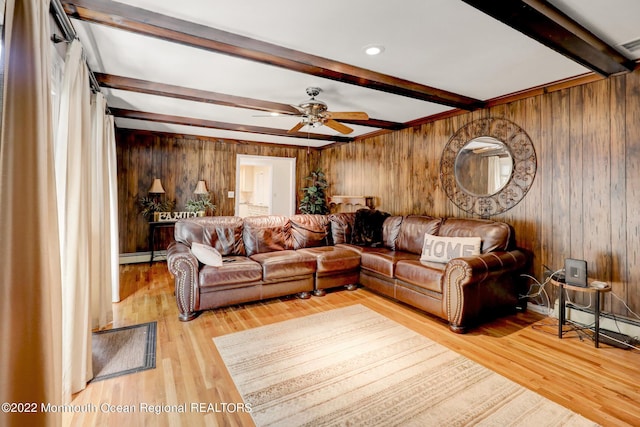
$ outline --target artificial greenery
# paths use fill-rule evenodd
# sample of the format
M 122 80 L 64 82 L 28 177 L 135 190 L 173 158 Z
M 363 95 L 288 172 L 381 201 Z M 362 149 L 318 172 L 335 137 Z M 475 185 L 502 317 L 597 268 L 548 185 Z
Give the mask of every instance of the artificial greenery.
M 329 213 L 329 209 L 327 205 L 325 191 L 328 186 L 324 173 L 319 168 L 309 173 L 311 174 L 305 178 L 312 182 L 309 186 L 302 189 L 303 193 L 303 197 L 300 203 L 299 208 L 300 212 L 304 214 L 325 214 Z
M 213 204 L 209 194 L 198 197 L 197 199 L 191 199 L 187 201 L 186 206 L 186 211 L 191 212 L 197 212 L 210 210 L 211 212 L 215 212 L 217 206 Z
M 157 197 L 151 197 L 147 196 L 145 197 L 141 197 L 139 201 L 141 208 L 141 212 L 144 217 L 148 219 L 153 219 L 153 214 L 156 212 L 168 212 L 172 211 L 173 207 L 175 206 L 175 202 L 170 200 L 161 200 Z

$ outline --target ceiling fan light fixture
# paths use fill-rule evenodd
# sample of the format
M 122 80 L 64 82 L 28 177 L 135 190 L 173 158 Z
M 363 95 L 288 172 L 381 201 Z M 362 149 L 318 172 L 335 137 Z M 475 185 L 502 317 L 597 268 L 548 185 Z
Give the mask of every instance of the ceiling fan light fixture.
M 385 46 L 372 44 L 373 45 L 368 45 L 363 48 L 365 53 L 370 56 L 375 56 L 380 54 L 384 52 L 384 47 Z

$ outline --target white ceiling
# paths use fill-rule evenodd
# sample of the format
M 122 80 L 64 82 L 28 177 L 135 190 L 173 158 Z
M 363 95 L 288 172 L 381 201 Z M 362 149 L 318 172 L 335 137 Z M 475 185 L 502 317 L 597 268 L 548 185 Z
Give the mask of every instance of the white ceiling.
M 484 101 L 511 93 L 590 72 L 584 67 L 459 0 L 405 0 L 401 1 L 329 0 L 313 4 L 291 0 L 123 0 L 125 4 L 363 68 Z M 85 50 L 89 67 L 95 72 L 294 105 L 309 99 L 304 89 L 316 85 L 324 90 L 317 98 L 327 103 L 330 111 L 365 111 L 374 119 L 405 123 L 452 109 L 446 106 L 293 71 L 134 33 L 109 26 L 71 19 Z M 130 110 L 287 130 L 299 121 L 297 117 L 271 117 L 263 111 L 197 102 L 124 90 L 102 88 L 110 108 Z M 614 47 L 640 37 L 640 0 L 550 0 L 551 3 Z M 320 147 L 333 141 L 224 130 L 116 117 L 117 127 L 276 143 Z M 363 46 L 380 43 L 386 50 L 375 58 L 364 54 Z M 375 132 L 376 128 L 347 124 L 355 130 L 347 136 L 355 137 Z M 313 134 L 341 135 L 325 126 L 308 130 Z M 640 52 L 631 53 L 617 47 L 628 59 L 638 60 Z

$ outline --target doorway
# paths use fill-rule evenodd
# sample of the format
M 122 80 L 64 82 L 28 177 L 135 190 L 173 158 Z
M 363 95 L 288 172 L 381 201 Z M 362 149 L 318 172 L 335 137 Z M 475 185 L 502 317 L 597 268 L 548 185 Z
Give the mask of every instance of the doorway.
M 279 157 L 247 155 L 237 155 L 236 162 L 236 190 L 235 215 L 241 217 L 272 214 L 290 216 L 295 213 L 295 181 L 296 159 Z

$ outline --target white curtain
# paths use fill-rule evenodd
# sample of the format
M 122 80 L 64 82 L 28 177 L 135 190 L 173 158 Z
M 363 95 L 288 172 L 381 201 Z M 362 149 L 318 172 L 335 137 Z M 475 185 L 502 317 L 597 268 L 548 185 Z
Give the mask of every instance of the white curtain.
M 5 12 L 3 105 L 0 141 L 0 402 L 46 402 L 59 405 L 62 401 L 61 384 L 61 301 L 60 260 L 54 164 L 52 110 L 50 93 L 49 0 L 7 0 Z M 61 425 L 61 414 L 38 412 L 28 414 L 0 413 L 0 425 Z
M 117 171 L 117 165 L 116 146 L 114 117 L 111 115 L 105 115 L 105 136 L 104 134 L 105 154 L 103 160 L 106 164 L 107 170 L 109 210 L 109 215 L 110 257 L 109 261 L 111 273 L 110 276 L 112 292 L 112 302 L 120 302 L 119 269 L 119 255 L 118 200 Z
M 92 139 L 89 145 L 91 156 L 89 168 L 91 181 L 90 218 L 91 225 L 90 248 L 90 268 L 91 306 L 92 328 L 101 328 L 112 321 L 112 285 L 117 288 L 118 282 L 118 276 L 113 277 L 113 265 L 112 236 L 118 233 L 113 233 L 111 195 L 112 173 L 110 169 L 112 165 L 110 148 L 114 146 L 113 123 L 105 113 L 106 107 L 106 100 L 101 93 L 92 94 L 91 105 Z
M 62 280 L 62 385 L 64 401 L 70 401 L 71 394 L 84 389 L 87 381 L 91 379 L 91 295 L 90 290 L 92 261 L 90 249 L 91 223 L 90 218 L 94 213 L 91 208 L 91 133 L 90 93 L 88 71 L 82 57 L 82 48 L 79 40 L 74 40 L 67 50 L 60 96 L 59 119 L 55 142 L 55 163 L 59 221 Z
M 72 394 L 84 389 L 88 380 L 92 379 L 91 346 L 91 330 L 104 327 L 112 321 L 112 300 L 119 292 L 116 166 L 115 159 L 115 138 L 113 117 L 105 114 L 106 102 L 101 93 L 91 95 L 88 70 L 82 54 L 82 46 L 78 40 L 73 40 L 67 51 L 59 97 L 60 103 L 55 145 L 56 177 L 62 264 L 62 340 L 63 344 L 62 361 L 62 375 L 63 397 L 68 401 Z

